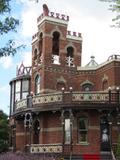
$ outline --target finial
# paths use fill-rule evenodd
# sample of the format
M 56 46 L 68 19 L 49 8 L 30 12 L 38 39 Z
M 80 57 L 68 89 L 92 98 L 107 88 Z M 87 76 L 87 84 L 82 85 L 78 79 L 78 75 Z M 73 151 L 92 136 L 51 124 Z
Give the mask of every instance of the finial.
M 45 4 L 43 4 L 43 14 L 46 16 L 48 16 L 49 12 L 48 6 Z
M 96 57 L 92 55 L 90 58 L 93 59 Z

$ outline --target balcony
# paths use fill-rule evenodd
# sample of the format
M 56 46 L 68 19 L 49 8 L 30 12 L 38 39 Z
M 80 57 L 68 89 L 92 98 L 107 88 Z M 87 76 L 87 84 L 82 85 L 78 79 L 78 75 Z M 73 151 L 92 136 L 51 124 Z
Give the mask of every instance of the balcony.
M 72 91 L 66 92 L 62 91 L 64 92 L 59 92 L 53 93 L 36 95 L 28 99 L 23 99 L 17 102 L 16 101 L 15 112 L 14 114 L 19 112 L 21 111 L 32 110 L 39 111 L 56 110 L 60 110 L 61 108 L 68 107 L 73 107 L 73 109 L 82 109 L 82 107 L 85 109 L 92 108 L 90 109 L 99 108 L 107 108 L 116 107 L 119 105 L 119 101 L 120 95 L 119 97 L 119 92 L 88 92 L 74 92 Z

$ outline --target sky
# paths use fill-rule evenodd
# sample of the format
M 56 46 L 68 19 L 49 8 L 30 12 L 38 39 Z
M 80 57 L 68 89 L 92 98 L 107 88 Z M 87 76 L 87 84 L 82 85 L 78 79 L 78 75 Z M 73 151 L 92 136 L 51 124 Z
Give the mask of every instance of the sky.
M 23 62 L 25 66 L 31 66 L 31 41 L 32 37 L 37 31 L 37 18 L 42 12 L 42 5 L 47 3 L 49 10 L 57 13 L 61 13 L 69 16 L 70 18 L 68 26 L 68 30 L 74 31 L 82 33 L 83 42 L 82 51 L 82 66 L 86 65 L 89 62 L 92 55 L 95 56 L 95 59 L 98 64 L 102 63 L 106 61 L 110 55 L 115 54 L 120 54 L 120 29 L 111 27 L 113 23 L 111 19 L 115 17 L 115 14 L 108 10 L 109 4 L 104 2 L 100 2 L 99 0 L 60 0 L 40 0 L 36 4 L 34 0 L 11 0 L 11 9 L 12 7 L 11 15 L 20 20 L 20 24 L 17 29 L 17 33 L 12 32 L 6 36 L 2 36 L 0 41 L 1 45 L 5 43 L 6 38 L 14 39 L 18 45 L 21 44 L 27 45 L 25 49 L 21 50 L 13 57 L 6 57 L 0 58 L 0 107 L 5 113 L 9 114 L 10 88 L 9 83 L 12 79 L 16 77 L 16 67 L 19 66 Z

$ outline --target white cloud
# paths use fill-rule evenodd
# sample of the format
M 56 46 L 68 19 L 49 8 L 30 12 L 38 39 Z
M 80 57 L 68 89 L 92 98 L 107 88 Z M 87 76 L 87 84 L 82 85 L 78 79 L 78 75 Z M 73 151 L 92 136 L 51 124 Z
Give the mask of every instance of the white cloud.
M 13 66 L 13 62 L 12 57 L 8 56 L 10 57 L 2 57 L 0 60 L 0 64 L 4 69 L 8 69 Z
M 32 56 L 30 52 L 25 52 L 23 55 L 23 64 L 26 66 L 31 66 L 31 64 Z
M 37 20 L 37 15 L 34 9 L 35 8 L 27 10 L 22 13 L 22 32 L 23 36 L 29 37 L 33 37 L 31 36 L 37 32 L 37 22 L 36 18 Z

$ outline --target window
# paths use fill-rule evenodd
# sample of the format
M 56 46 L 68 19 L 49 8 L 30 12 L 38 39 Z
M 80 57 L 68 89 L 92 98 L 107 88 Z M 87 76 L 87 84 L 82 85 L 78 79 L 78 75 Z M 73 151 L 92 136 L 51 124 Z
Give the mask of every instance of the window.
M 34 60 L 38 59 L 37 58 L 37 49 L 35 49 L 34 52 Z
M 85 83 L 87 84 L 82 85 L 82 91 L 92 91 L 93 89 L 93 85 L 89 83 Z
M 74 57 L 73 59 L 74 53 L 73 55 L 74 51 L 74 48 L 72 47 L 68 47 L 67 49 L 66 62 L 67 66 L 74 66 Z
M 52 42 L 53 42 L 52 46 L 53 44 L 52 49 L 52 54 L 55 55 L 59 55 L 59 39 L 60 35 L 59 32 L 55 31 L 53 34 L 53 39 Z
M 33 143 L 35 144 L 39 144 L 39 139 L 40 127 L 38 119 L 37 121 L 36 119 L 33 125 L 33 133 L 34 131 L 33 138 Z
M 71 140 L 71 135 L 70 131 L 71 133 L 70 128 L 70 119 L 68 118 L 69 119 L 65 119 L 65 143 L 70 144 Z
M 88 126 L 88 119 L 86 118 L 79 118 L 78 123 L 78 143 L 82 143 L 87 142 L 87 138 Z
M 39 40 L 39 49 L 40 55 L 41 57 L 42 49 L 43 37 L 43 33 L 40 33 Z
M 16 81 L 16 92 L 20 92 L 21 82 L 20 81 Z
M 29 81 L 27 80 L 23 80 L 22 83 L 22 99 L 26 98 L 27 94 L 28 96 L 29 90 Z
M 14 100 L 14 83 L 12 83 L 11 86 L 12 91 L 11 92 L 11 112 L 13 112 Z
M 108 81 L 106 80 L 104 80 L 102 86 L 103 91 L 104 90 L 108 89 Z
M 28 80 L 24 80 L 23 82 L 22 80 L 22 89 L 23 93 L 24 91 L 28 91 L 29 89 L 29 81 Z
M 20 100 L 20 96 L 21 86 L 21 81 L 16 81 L 15 92 L 15 102 Z
M 62 90 L 63 87 L 65 90 L 66 86 L 65 88 L 65 83 L 63 82 L 58 82 L 56 86 L 56 89 L 60 91 Z
M 40 92 L 40 76 L 38 74 L 35 79 L 35 94 L 39 94 Z
M 74 50 L 73 47 L 68 47 L 67 50 L 67 57 L 69 57 L 73 58 L 73 54 Z

